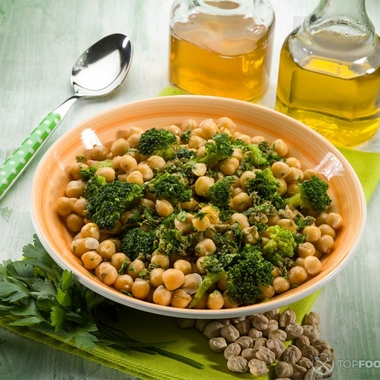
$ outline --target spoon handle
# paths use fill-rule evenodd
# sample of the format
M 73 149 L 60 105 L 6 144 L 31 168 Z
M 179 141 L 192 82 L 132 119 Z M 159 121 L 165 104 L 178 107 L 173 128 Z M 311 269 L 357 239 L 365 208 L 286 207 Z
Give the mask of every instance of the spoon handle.
M 17 178 L 23 171 L 36 152 L 54 129 L 59 123 L 61 119 L 60 115 L 56 113 L 50 113 L 33 131 L 3 164 L 0 168 L 0 200 L 4 196 L 6 192 Z
M 63 103 L 53 111 L 46 116 L 44 120 L 32 132 L 4 163 L 0 168 L 0 201 L 9 189 L 15 182 L 41 147 L 58 125 L 71 107 L 79 97 L 74 95 Z

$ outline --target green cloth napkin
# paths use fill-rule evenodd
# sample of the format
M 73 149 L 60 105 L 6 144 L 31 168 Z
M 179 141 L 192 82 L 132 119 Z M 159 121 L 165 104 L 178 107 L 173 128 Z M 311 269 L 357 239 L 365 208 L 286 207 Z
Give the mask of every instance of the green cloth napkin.
M 21 327 L 7 326 L 5 319 L 0 319 L 0 325 L 18 334 L 55 348 L 87 359 L 145 380 L 164 380 L 168 379 L 177 380 L 213 380 L 236 379 L 236 374 L 229 372 L 226 367 L 226 361 L 222 354 L 214 353 L 209 349 L 207 340 L 202 333 L 195 329 L 183 329 L 179 327 L 175 318 L 156 315 L 132 309 L 126 309 L 122 315 L 121 322 L 117 326 L 136 339 L 143 341 L 162 341 L 177 340 L 163 348 L 167 350 L 188 357 L 204 364 L 205 369 L 196 369 L 187 365 L 159 355 L 150 355 L 134 351 L 128 351 L 124 354 L 109 348 L 96 347 L 94 351 L 88 351 L 76 348 L 73 343 L 65 343 L 60 337 L 37 332 Z M 374 191 L 380 179 L 380 153 L 369 153 L 346 149 L 339 149 L 352 165 L 362 184 L 368 202 Z M 319 291 L 305 298 L 288 306 L 297 314 L 297 322 L 301 322 L 303 318 L 310 310 L 319 293 Z M 168 86 L 158 95 L 180 95 L 184 92 Z M 238 377 L 244 379 L 253 379 L 251 374 L 243 374 Z M 260 380 L 268 380 L 270 376 L 263 376 Z

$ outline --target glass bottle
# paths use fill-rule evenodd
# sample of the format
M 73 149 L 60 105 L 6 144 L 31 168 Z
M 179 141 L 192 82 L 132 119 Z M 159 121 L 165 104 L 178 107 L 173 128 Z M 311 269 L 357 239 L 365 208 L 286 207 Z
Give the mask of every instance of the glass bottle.
M 175 0 L 172 6 L 170 18 L 170 60 L 169 79 L 172 84 L 192 94 L 220 96 L 255 101 L 262 97 L 268 87 L 273 41 L 273 36 L 275 19 L 273 10 L 268 0 Z
M 303 24 L 294 30 L 286 39 L 281 49 L 276 102 L 276 110 L 285 113 L 311 127 L 336 145 L 350 147 L 360 144 L 372 137 L 379 127 L 380 111 L 380 40 L 366 12 L 365 0 L 320 0 L 316 9 L 304 20 Z

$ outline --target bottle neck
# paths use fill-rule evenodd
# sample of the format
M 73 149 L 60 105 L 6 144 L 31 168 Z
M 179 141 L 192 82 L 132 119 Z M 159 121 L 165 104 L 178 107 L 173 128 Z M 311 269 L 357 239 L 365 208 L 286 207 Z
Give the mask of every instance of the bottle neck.
M 374 27 L 366 12 L 365 0 L 320 0 L 319 4 L 313 12 L 307 16 L 303 24 L 300 29 L 300 33 L 308 35 L 311 37 L 320 30 L 329 31 L 335 33 L 343 34 L 347 36 L 367 36 L 374 35 L 375 32 Z

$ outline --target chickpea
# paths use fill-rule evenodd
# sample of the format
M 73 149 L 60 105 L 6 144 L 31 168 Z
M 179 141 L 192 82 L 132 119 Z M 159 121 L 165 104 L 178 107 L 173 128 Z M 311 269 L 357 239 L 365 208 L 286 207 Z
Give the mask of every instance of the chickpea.
M 95 270 L 95 274 L 104 284 L 109 285 L 113 285 L 116 280 L 118 276 L 118 274 L 116 268 L 112 266 L 109 262 L 102 262 L 97 266 Z
M 177 269 L 184 273 L 184 275 L 190 274 L 192 271 L 192 266 L 190 262 L 186 260 L 182 259 L 179 259 L 175 261 L 173 266 L 175 270 L 176 269 Z
M 216 122 L 217 125 L 221 131 L 223 133 L 222 131 L 226 129 L 232 132 L 236 129 L 236 125 L 230 118 L 226 117 L 220 117 Z
M 321 231 L 317 226 L 311 225 L 310 226 L 306 226 L 301 233 L 306 235 L 306 241 L 309 242 L 313 242 L 311 243 L 318 241 L 321 237 Z
M 202 207 L 200 211 L 203 213 L 205 213 L 210 220 L 210 222 L 214 224 L 219 222 L 219 210 L 216 208 L 210 205 Z
M 306 169 L 304 172 L 304 180 L 309 180 L 314 176 L 320 178 L 321 176 L 319 172 L 317 170 L 313 169 Z
M 326 223 L 327 224 L 323 224 L 319 225 L 319 228 L 321 232 L 322 237 L 324 235 L 330 235 L 334 240 L 336 236 L 336 234 L 335 230 L 331 226 Z
M 285 194 L 288 193 L 288 185 L 284 179 L 279 179 L 278 182 L 278 187 L 277 192 L 280 196 Z
M 202 277 L 197 273 L 190 273 L 185 275 L 184 284 L 182 285 L 182 289 L 186 291 L 189 294 L 193 294 L 197 291 L 200 286 L 202 282 Z
M 231 201 L 231 208 L 236 211 L 240 212 L 244 211 L 248 209 L 250 205 L 250 196 L 245 192 L 241 192 L 233 197 Z
M 301 169 L 301 164 L 300 160 L 294 157 L 288 157 L 287 159 L 286 157 L 286 162 L 289 166 L 294 168 Z
M 217 124 L 211 119 L 207 119 L 202 121 L 201 122 L 199 125 L 200 130 L 201 128 L 201 134 L 203 138 L 207 140 L 212 138 L 215 134 L 217 134 L 219 130 Z
M 192 300 L 192 299 L 191 295 L 186 292 L 185 290 L 181 289 L 177 289 L 173 291 L 171 301 L 171 306 L 179 308 L 184 308 L 188 307 L 188 306 Z
M 172 124 L 173 125 L 170 125 L 164 128 L 165 129 L 173 134 L 177 136 L 179 136 L 182 132 L 181 128 L 176 125 Z
M 127 274 L 128 274 L 134 279 L 136 279 L 139 275 L 141 272 L 141 271 L 145 269 L 145 265 L 143 261 L 139 259 L 136 259 L 130 263 L 127 269 Z
M 220 169 L 223 174 L 228 175 L 233 175 L 239 167 L 240 163 L 238 159 L 234 157 L 230 157 L 222 161 L 220 165 Z
M 164 271 L 164 269 L 162 268 L 154 268 L 154 269 L 150 271 L 149 278 L 149 280 L 152 286 L 156 288 L 161 285 L 163 285 L 162 275 Z
M 74 179 L 78 180 L 82 178 L 81 175 L 81 170 L 84 169 L 88 168 L 88 165 L 81 163 L 75 163 L 75 164 L 68 166 L 65 170 L 66 174 L 70 176 Z
M 194 134 L 193 133 L 189 140 L 188 144 L 189 148 L 198 149 L 206 144 L 206 140 L 203 138 Z
M 151 260 L 151 264 L 156 265 L 161 268 L 165 269 L 169 268 L 170 262 L 169 256 L 163 253 L 156 253 L 152 256 Z
M 273 286 L 271 285 L 267 285 L 269 286 L 262 286 L 263 293 L 262 294 L 260 297 L 261 300 L 269 299 L 273 297 L 275 294 L 275 290 Z
M 112 241 L 107 239 L 107 240 L 102 241 L 99 245 L 97 249 L 97 252 L 104 258 L 102 259 L 110 260 L 115 253 L 116 253 L 116 249 L 115 245 Z
M 210 187 L 215 183 L 214 179 L 206 176 L 200 176 L 196 181 L 194 186 L 195 190 L 196 193 L 200 196 L 207 197 L 209 192 Z
M 277 179 L 281 178 L 285 178 L 288 175 L 290 170 L 289 165 L 284 162 L 280 161 L 276 161 L 278 162 L 274 162 L 271 167 L 271 170 L 275 178 L 276 177 Z
M 289 280 L 283 277 L 279 276 L 279 277 L 274 278 L 272 285 L 276 293 L 279 294 L 283 293 L 289 290 L 291 285 Z
M 322 267 L 322 263 L 321 262 L 317 257 L 313 256 L 309 256 L 304 258 L 304 267 L 308 273 L 308 274 L 312 275 L 316 275 L 317 274 L 321 271 Z
M 144 182 L 152 179 L 154 175 L 153 171 L 150 166 L 146 163 L 139 163 L 137 167 L 137 169 L 142 175 Z
M 246 191 L 247 187 L 247 182 L 248 184 L 249 180 L 253 179 L 257 176 L 256 175 L 254 171 L 246 171 L 241 175 L 240 180 L 240 185 L 243 190 Z
M 326 218 L 326 223 L 332 227 L 335 231 L 340 229 L 343 223 L 343 219 L 341 215 L 337 213 L 333 212 L 332 212 L 328 214 Z
M 216 290 L 214 291 L 208 295 L 207 301 L 207 305 L 208 309 L 214 309 L 212 310 L 221 309 L 224 305 L 224 299 L 222 293 L 218 290 Z
M 154 290 L 153 295 L 153 302 L 156 304 L 163 305 L 161 306 L 166 306 L 170 305 L 172 297 L 172 292 L 167 289 L 162 285 L 160 285 Z
M 184 274 L 181 270 L 172 268 L 169 268 L 162 273 L 162 279 L 166 288 L 167 289 L 171 291 L 180 288 L 183 284 L 185 279 L 185 275 Z
M 114 169 L 109 167 L 102 167 L 98 169 L 97 168 L 96 175 L 104 177 L 107 183 L 113 182 L 115 180 L 116 174 Z
M 288 147 L 286 143 L 281 139 L 277 139 L 272 143 L 272 147 L 277 154 L 281 157 L 283 157 L 287 155 L 288 153 Z
M 216 250 L 216 246 L 213 240 L 209 238 L 207 238 L 197 243 L 197 244 L 195 248 L 195 252 L 197 256 L 204 256 L 213 254 Z
M 128 142 L 123 138 L 119 138 L 113 142 L 110 149 L 113 156 L 122 156 L 127 152 L 130 147 Z
M 67 197 L 72 198 L 79 198 L 83 195 L 86 184 L 84 181 L 80 180 L 71 180 L 66 186 L 65 192 Z
M 159 216 L 166 217 L 173 213 L 174 209 L 174 208 L 170 202 L 166 200 L 157 200 L 156 203 L 155 207 L 156 211 Z
M 316 243 L 316 247 L 323 253 L 327 254 L 331 252 L 334 246 L 335 242 L 333 237 L 329 235 L 322 235 L 318 241 Z
M 131 293 L 132 287 L 132 285 L 134 281 L 132 277 L 130 275 L 126 274 L 122 274 L 117 277 L 113 285 L 115 289 L 119 290 L 124 292 Z
M 315 253 L 315 248 L 313 244 L 309 242 L 305 242 L 300 244 L 299 245 L 297 251 L 299 257 L 304 258 L 308 256 L 313 256 Z
M 285 178 L 285 180 L 288 184 L 296 182 L 298 183 L 303 180 L 304 175 L 302 170 L 296 167 L 291 166 L 288 164 L 290 166 L 288 175 Z
M 120 252 L 113 254 L 110 260 L 111 264 L 119 271 L 120 269 L 126 265 L 129 265 L 131 261 L 124 253 Z
M 238 223 L 241 228 L 243 229 L 250 226 L 248 219 L 244 214 L 238 213 L 234 213 L 231 217 L 229 221 L 229 225 L 230 224 Z
M 61 197 L 57 199 L 56 206 L 56 210 L 58 214 L 62 216 L 66 216 L 72 213 L 73 209 L 73 205 L 74 203 L 72 199 L 72 198 L 65 197 Z
M 181 206 L 183 210 L 192 211 L 194 211 L 198 205 L 198 203 L 193 197 L 190 201 L 181 203 Z
M 139 133 L 134 133 L 129 136 L 127 140 L 131 148 L 136 148 L 140 140 L 141 136 L 142 133 L 141 133 L 137 132 Z
M 68 215 L 65 221 L 67 228 L 72 232 L 79 232 L 83 226 L 84 224 L 84 219 L 82 216 L 72 213 Z
M 290 232 L 295 233 L 297 232 L 297 228 L 298 228 L 295 222 L 291 219 L 283 218 L 284 219 L 280 219 L 277 224 L 278 225 L 285 229 L 289 230 Z
M 195 216 L 192 220 L 192 224 L 195 229 L 199 231 L 204 231 L 210 227 L 212 225 L 208 216 L 204 216 L 200 217 L 199 216 Z
M 127 174 L 128 174 L 137 169 L 137 162 L 135 158 L 128 154 L 124 154 L 121 159 L 120 162 L 120 168 Z
M 87 201 L 85 198 L 81 198 L 74 202 L 74 203 L 72 207 L 72 211 L 82 217 L 84 217 L 85 213 L 85 206 Z
M 290 284 L 300 285 L 306 281 L 308 277 L 308 273 L 304 267 L 300 266 L 294 266 L 289 270 L 288 277 Z
M 107 148 L 102 145 L 94 145 L 92 149 L 89 149 L 85 151 L 85 156 L 86 156 L 88 160 L 94 160 L 101 161 L 106 159 L 108 154 L 108 152 Z
M 143 176 L 141 172 L 137 170 L 133 170 L 128 174 L 126 175 L 125 180 L 128 182 L 135 183 L 139 185 L 142 185 L 144 182 Z M 120 176 L 119 174 L 118 179 L 121 180 L 121 175 Z
M 89 270 L 93 270 L 94 269 L 102 262 L 103 258 L 95 251 L 86 251 L 81 257 L 81 259 L 85 268 Z
M 91 237 L 95 238 L 95 239 L 99 240 L 100 236 L 100 231 L 98 225 L 94 223 L 87 223 L 81 228 L 80 235 L 82 238 Z
M 72 249 L 75 255 L 79 257 L 81 257 L 85 252 L 93 250 L 96 250 L 99 244 L 98 240 L 95 240 L 97 239 L 90 237 L 86 237 L 88 238 L 75 238 L 72 243 Z
M 149 282 L 144 279 L 140 278 L 136 278 L 131 287 L 131 292 L 135 298 L 140 299 L 145 299 L 149 294 L 150 290 L 150 286 Z

